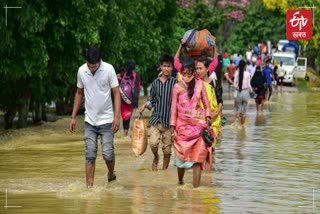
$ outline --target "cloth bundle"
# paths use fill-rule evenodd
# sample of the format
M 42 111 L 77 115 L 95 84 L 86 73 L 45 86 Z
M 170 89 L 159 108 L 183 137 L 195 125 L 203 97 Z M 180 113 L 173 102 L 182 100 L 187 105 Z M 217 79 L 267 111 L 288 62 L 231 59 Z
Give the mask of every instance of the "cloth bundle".
M 199 57 L 203 55 L 208 56 L 212 56 L 213 54 L 215 42 L 215 37 L 206 29 L 201 30 L 199 31 L 192 29 L 193 30 L 188 30 L 184 35 L 182 41 L 183 50 L 183 54 L 187 57 L 192 57 L 194 58 Z

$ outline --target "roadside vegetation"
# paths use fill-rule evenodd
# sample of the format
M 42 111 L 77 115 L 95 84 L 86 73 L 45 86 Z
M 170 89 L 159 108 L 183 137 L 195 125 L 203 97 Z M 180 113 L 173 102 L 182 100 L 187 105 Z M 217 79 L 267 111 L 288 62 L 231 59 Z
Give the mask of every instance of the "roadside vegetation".
M 296 86 L 298 87 L 299 91 L 311 91 L 315 90 L 316 91 L 320 91 L 320 77 L 319 73 L 314 70 L 313 68 L 309 67 L 308 66 L 307 73 L 308 79 L 302 78 L 297 79 L 296 82 Z
M 112 64 L 117 69 L 125 65 L 128 60 L 134 60 L 143 81 L 144 89 L 148 86 L 157 75 L 156 70 L 160 54 L 164 52 L 174 54 L 185 31 L 192 29 L 207 29 L 215 36 L 219 54 L 226 50 L 233 54 L 241 51 L 243 55 L 249 46 L 269 40 L 275 44 L 286 37 L 286 10 L 315 5 L 320 5 L 320 0 L 307 0 L 302 2 L 297 0 L 240 0 L 138 0 L 70 0 L 66 1 L 40 0 L 13 0 L 9 3 L 24 9 L 8 10 L 8 19 L 0 18 L 0 60 L 0 111 L 3 112 L 5 128 L 26 127 L 29 113 L 33 112 L 33 122 L 38 123 L 46 119 L 47 104 L 54 102 L 56 107 L 56 114 L 61 115 L 70 114 L 71 108 L 76 87 L 76 75 L 78 67 L 85 62 L 84 55 L 86 48 L 93 43 L 101 46 L 104 60 Z M 306 49 L 304 56 L 308 57 L 309 66 L 316 70 L 319 69 L 320 45 L 320 24 L 313 24 L 313 40 L 300 42 Z M 320 23 L 320 7 L 315 7 L 314 23 Z M 12 123 L 18 116 L 17 127 Z M 5 8 L 4 0 L 0 5 Z

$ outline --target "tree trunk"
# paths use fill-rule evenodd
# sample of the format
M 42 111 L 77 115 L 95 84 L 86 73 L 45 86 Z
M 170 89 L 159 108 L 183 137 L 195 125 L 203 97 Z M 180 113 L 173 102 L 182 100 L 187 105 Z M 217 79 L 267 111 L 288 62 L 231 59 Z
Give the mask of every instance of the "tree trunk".
M 64 115 L 66 112 L 65 104 L 64 101 L 60 100 L 59 99 L 56 103 L 56 114 L 59 115 Z
M 33 117 L 33 122 L 34 124 L 38 124 L 41 123 L 41 118 L 42 106 L 38 103 L 36 103 L 35 106 Z
M 148 87 L 143 87 L 144 96 L 148 96 Z
M 17 128 L 23 128 L 27 127 L 27 122 L 29 110 L 30 104 L 30 95 L 28 95 L 27 93 L 25 94 L 24 103 L 19 106 L 18 112 L 19 116 L 18 121 Z
M 11 106 L 7 112 L 5 113 L 4 118 L 4 125 L 5 129 L 11 129 L 13 128 L 13 124 L 14 118 L 16 114 L 16 106 Z
M 41 113 L 41 117 L 42 121 L 46 121 L 47 123 L 48 119 L 46 113 L 46 109 L 47 111 L 46 106 L 47 105 L 43 104 L 41 106 L 41 111 L 42 109 Z
M 318 57 L 319 59 L 318 55 L 317 55 L 314 60 L 315 67 L 315 71 L 319 74 L 317 75 L 320 75 L 320 67 L 319 66 L 320 62 L 318 62 Z

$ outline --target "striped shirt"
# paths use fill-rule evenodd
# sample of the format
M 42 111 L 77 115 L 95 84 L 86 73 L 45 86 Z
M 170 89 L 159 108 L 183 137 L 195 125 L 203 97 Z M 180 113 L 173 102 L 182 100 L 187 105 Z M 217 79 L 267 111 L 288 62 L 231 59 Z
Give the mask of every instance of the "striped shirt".
M 166 128 L 170 128 L 170 117 L 172 98 L 172 93 L 174 85 L 178 82 L 176 79 L 170 76 L 164 83 L 158 78 L 152 82 L 150 92 L 151 99 L 150 102 L 153 108 L 153 111 L 150 119 L 149 122 L 151 125 L 155 125 L 159 122 Z

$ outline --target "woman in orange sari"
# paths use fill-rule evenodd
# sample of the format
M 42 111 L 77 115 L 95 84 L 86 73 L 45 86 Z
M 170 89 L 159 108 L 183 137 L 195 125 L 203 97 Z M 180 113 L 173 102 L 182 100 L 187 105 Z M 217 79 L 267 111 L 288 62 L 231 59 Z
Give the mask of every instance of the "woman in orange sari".
M 195 64 L 193 60 L 188 58 L 182 63 L 182 73 L 183 79 L 173 87 L 173 91 L 170 124 L 173 138 L 175 140 L 174 145 L 175 156 L 174 163 L 177 168 L 178 179 L 180 184 L 184 184 L 183 180 L 185 172 L 185 169 L 193 168 L 193 186 L 197 188 L 200 184 L 201 174 L 201 169 L 203 169 L 204 161 L 209 160 L 210 156 L 211 148 L 206 145 L 200 134 L 200 130 L 203 128 L 209 128 L 207 124 L 210 120 L 210 109 L 209 102 L 205 86 L 203 81 L 195 78 Z M 203 102 L 204 108 L 200 107 Z

